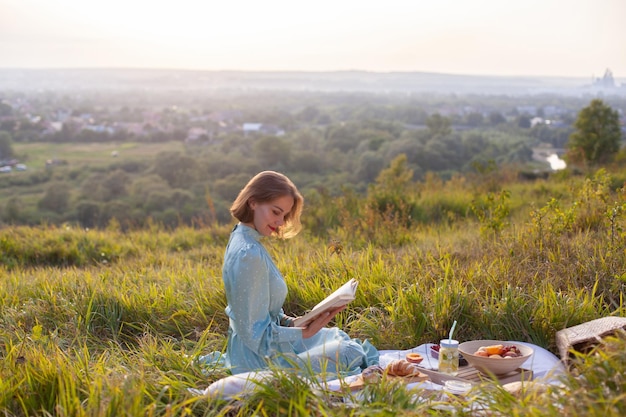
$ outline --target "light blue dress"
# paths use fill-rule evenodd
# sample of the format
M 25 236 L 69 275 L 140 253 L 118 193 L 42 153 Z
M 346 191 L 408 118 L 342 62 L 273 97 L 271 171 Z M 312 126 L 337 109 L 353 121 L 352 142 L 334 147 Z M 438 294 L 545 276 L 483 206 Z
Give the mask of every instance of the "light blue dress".
M 378 363 L 378 350 L 368 342 L 350 338 L 348 334 L 337 328 L 323 328 L 313 337 L 304 339 L 300 328 L 289 327 L 290 321 L 283 311 L 283 306 L 288 290 L 283 277 L 260 241 L 262 236 L 254 229 L 239 223 L 232 232 L 224 255 L 223 278 L 228 303 L 226 310 L 229 320 L 229 329 L 225 361 L 234 374 L 267 368 L 270 364 L 287 367 L 309 367 L 316 372 L 338 372 L 344 375 L 356 374 L 366 367 Z

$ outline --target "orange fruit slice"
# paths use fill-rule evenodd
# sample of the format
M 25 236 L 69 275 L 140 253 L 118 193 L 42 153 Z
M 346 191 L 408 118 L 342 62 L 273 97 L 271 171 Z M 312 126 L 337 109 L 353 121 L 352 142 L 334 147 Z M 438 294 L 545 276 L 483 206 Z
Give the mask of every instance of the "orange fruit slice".
M 417 364 L 421 362 L 423 359 L 423 358 L 420 354 L 416 353 L 410 353 L 406 354 L 406 360 L 409 362 Z
M 484 349 L 489 355 L 500 354 L 504 347 L 500 344 L 496 345 L 486 346 Z

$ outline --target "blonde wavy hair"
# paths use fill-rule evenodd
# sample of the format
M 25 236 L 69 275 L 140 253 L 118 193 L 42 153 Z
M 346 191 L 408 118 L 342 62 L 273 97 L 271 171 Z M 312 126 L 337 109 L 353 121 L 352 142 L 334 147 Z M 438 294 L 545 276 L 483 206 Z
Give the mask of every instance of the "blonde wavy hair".
M 289 238 L 298 234 L 302 227 L 300 219 L 304 203 L 304 199 L 297 188 L 289 178 L 283 174 L 273 171 L 263 171 L 254 176 L 239 193 L 230 208 L 230 214 L 242 223 L 249 223 L 253 221 L 254 212 L 249 205 L 250 198 L 259 203 L 264 203 L 269 202 L 284 196 L 290 196 L 294 199 L 294 204 L 291 210 L 285 217 L 285 224 L 278 229 L 276 233 L 278 237 L 285 238 Z

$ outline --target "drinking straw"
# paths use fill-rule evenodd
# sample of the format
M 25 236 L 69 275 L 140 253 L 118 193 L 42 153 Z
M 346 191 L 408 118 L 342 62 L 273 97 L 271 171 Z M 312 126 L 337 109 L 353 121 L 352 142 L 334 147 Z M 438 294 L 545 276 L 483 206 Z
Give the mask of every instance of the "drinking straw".
M 457 324 L 457 320 L 456 319 L 453 323 L 453 324 L 449 333 L 449 337 L 448 341 L 450 342 L 452 340 L 452 336 L 454 331 Z

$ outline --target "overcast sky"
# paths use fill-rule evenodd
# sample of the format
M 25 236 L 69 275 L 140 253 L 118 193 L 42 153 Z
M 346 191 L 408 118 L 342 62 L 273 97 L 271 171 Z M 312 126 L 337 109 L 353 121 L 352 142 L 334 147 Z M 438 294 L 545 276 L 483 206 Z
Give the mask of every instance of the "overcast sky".
M 381 72 L 400 71 L 419 71 L 458 74 L 599 77 L 609 67 L 616 78 L 626 77 L 626 0 L 381 0 L 377 1 L 361 0 L 167 0 L 0 0 L 0 68 L 110 67 L 123 68 L 168 68 L 222 70 L 300 70 L 304 71 L 361 70 Z

